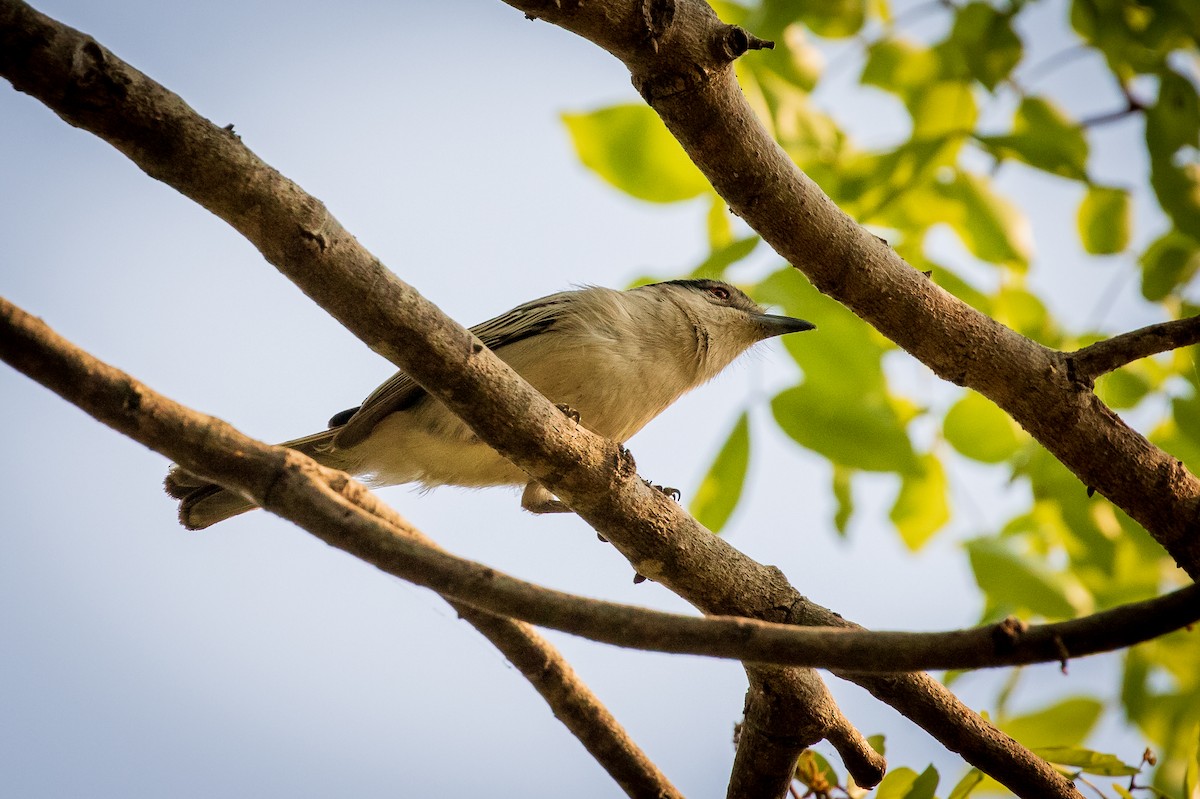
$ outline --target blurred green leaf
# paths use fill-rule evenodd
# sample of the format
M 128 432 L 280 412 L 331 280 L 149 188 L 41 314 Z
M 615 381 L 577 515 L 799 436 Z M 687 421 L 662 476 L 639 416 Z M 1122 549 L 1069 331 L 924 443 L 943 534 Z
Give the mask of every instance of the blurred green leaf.
M 866 0 L 832 0 L 822 3 L 798 3 L 793 0 L 764 0 L 745 20 L 746 27 L 759 36 L 774 39 L 791 23 L 801 21 L 817 35 L 830 38 L 842 38 L 857 33 L 865 21 Z
M 689 199 L 711 191 L 708 183 L 655 113 L 643 103 L 608 107 L 589 113 L 561 115 L 579 156 L 584 164 L 621 191 L 643 200 L 664 203 Z
M 1020 285 L 1010 284 L 1001 289 L 993 298 L 992 314 L 995 319 L 1043 345 L 1058 348 L 1062 345 L 1062 336 L 1052 315 L 1038 296 Z
M 817 35 L 828 38 L 842 38 L 854 35 L 863 27 L 866 14 L 866 0 L 827 0 L 823 2 L 796 3 L 792 0 L 772 0 L 790 5 L 799 10 L 799 18 Z
M 1039 751 L 1053 751 L 1058 756 L 1086 759 L 1084 751 L 1072 749 L 1084 740 L 1093 728 L 1103 710 L 1103 704 L 1098 700 L 1088 697 L 1075 697 L 1060 701 L 1041 710 L 1006 720 L 1000 726 L 1002 730 L 1027 746 L 1039 747 Z M 1070 765 L 1081 765 L 1047 757 L 1046 759 Z
M 768 70 L 794 86 L 806 92 L 811 91 L 817 84 L 825 65 L 825 59 L 820 49 L 813 44 L 804 27 L 792 23 L 784 28 L 776 41 L 774 49 L 761 51 L 753 63 L 753 69 Z
M 795 771 L 795 778 L 816 795 L 827 795 L 829 791 L 840 784 L 839 775 L 826 758 L 812 749 L 804 749 L 798 759 Z
M 836 507 L 834 522 L 835 528 L 839 534 L 844 537 L 854 510 L 852 487 L 852 470 L 834 463 L 832 476 L 833 490 Z
M 977 768 L 972 768 L 967 773 L 955 786 L 947 799 L 966 799 L 974 790 L 978 785 L 984 781 L 984 775 Z
M 1043 171 L 1069 178 L 1081 180 L 1086 179 L 1086 165 L 1088 157 L 1088 146 L 1082 129 L 1065 115 L 1052 101 L 1042 97 L 1025 97 L 1015 113 L 1011 134 L 981 137 L 977 139 L 998 159 L 1015 158 Z
M 1035 614 L 1051 619 L 1071 618 L 1092 611 L 1093 605 L 1091 597 L 1074 576 L 1069 573 L 1055 573 L 1012 549 L 1008 541 L 991 538 L 980 538 L 968 542 L 966 546 L 977 583 L 993 604 L 1014 610 L 1025 609 Z
M 1034 748 L 1036 754 L 1051 763 L 1076 767 L 1086 773 L 1104 776 L 1130 776 L 1139 773 L 1139 768 L 1126 764 L 1113 754 L 1105 754 L 1078 747 L 1066 746 L 1054 746 Z M 1103 706 L 1095 701 L 1095 709 L 1098 715 Z M 1081 702 L 1086 700 L 1067 700 Z M 1086 715 L 1086 709 L 1081 715 Z
M 745 238 L 732 241 L 726 245 L 713 250 L 707 259 L 696 267 L 690 275 L 694 278 L 722 279 L 728 267 L 749 256 L 762 240 L 756 235 L 752 235 Z
M 1170 69 L 1164 69 L 1159 76 L 1160 81 L 1158 97 L 1154 105 L 1145 110 L 1146 121 L 1145 136 L 1151 156 L 1159 158 L 1171 158 L 1179 148 L 1187 146 L 1196 147 L 1200 142 L 1200 104 L 1195 86 L 1185 77 Z
M 987 178 L 956 170 L 950 178 L 933 184 L 933 197 L 922 197 L 913 192 L 912 202 L 924 204 L 924 211 L 930 223 L 943 222 L 948 223 L 970 251 L 982 260 L 1024 271 L 1027 267 L 1032 253 L 1031 233 L 1027 219 L 1012 203 L 995 192 Z
M 742 492 L 749 462 L 750 445 L 748 413 L 742 412 L 696 492 L 689 509 L 692 515 L 702 524 L 715 533 L 719 533 L 724 527 L 737 505 Z
M 1148 300 L 1159 301 L 1171 294 L 1180 286 L 1187 283 L 1200 267 L 1200 243 L 1176 230 L 1171 230 L 1151 243 L 1139 259 L 1142 270 L 1142 294 Z
M 990 90 L 994 90 L 999 83 L 1008 77 L 1012 70 L 1021 60 L 1023 49 L 1022 43 L 1011 26 L 1011 15 L 1000 13 L 988 4 L 981 2 L 973 2 L 959 9 L 950 36 L 951 42 L 959 48 L 972 76 Z
M 936 769 L 932 765 L 919 775 L 912 769 L 905 767 L 896 768 L 889 771 L 876 789 L 875 799 L 933 799 L 939 779 Z
M 1085 251 L 1091 254 L 1102 255 L 1119 253 L 1128 246 L 1132 225 L 1132 208 L 1129 194 L 1124 189 L 1090 185 L 1078 210 L 1077 220 L 1080 236 Z
M 959 81 L 942 81 L 931 85 L 925 89 L 914 94 L 909 106 L 913 122 L 912 139 L 933 138 L 950 135 L 966 136 L 973 130 L 978 116 L 978 111 L 971 84 Z
M 885 38 L 871 45 L 867 51 L 867 58 L 860 79 L 864 85 L 872 85 L 907 99 L 919 89 L 933 83 L 941 74 L 941 63 L 936 53 L 928 47 L 899 38 Z
M 912 473 L 919 468 L 902 420 L 886 397 L 877 395 L 861 398 L 856 407 L 846 406 L 846 397 L 824 382 L 807 381 L 802 384 L 782 392 L 773 399 L 771 404 L 775 419 L 785 433 L 802 445 L 843 466 L 869 471 Z
M 998 463 L 1006 461 L 1014 455 L 1021 445 L 1019 428 L 1006 413 L 989 400 L 976 392 L 970 390 L 948 411 L 943 421 L 943 433 L 947 441 L 960 453 L 970 458 L 986 463 Z
M 1152 387 L 1148 380 L 1131 365 L 1104 375 L 1097 379 L 1095 390 L 1104 403 L 1117 410 L 1133 408 L 1148 394 Z
M 1195 86 L 1187 78 L 1165 68 L 1160 74 L 1159 96 L 1155 104 L 1146 110 L 1146 140 L 1150 156 L 1151 169 L 1150 182 L 1163 209 L 1181 231 L 1200 232 L 1200 125 L 1200 104 Z
M 733 242 L 733 235 L 731 219 L 724 199 L 714 193 L 710 202 L 709 212 L 706 217 L 706 225 L 710 249 L 714 251 L 727 246 Z
M 910 551 L 918 551 L 950 518 L 947 479 L 940 460 L 931 454 L 925 454 L 919 458 L 919 472 L 902 475 L 901 489 L 890 513 L 890 517 Z
M 1192 730 L 1190 752 L 1187 758 L 1183 783 L 1183 799 L 1200 799 L 1200 725 L 1196 725 Z

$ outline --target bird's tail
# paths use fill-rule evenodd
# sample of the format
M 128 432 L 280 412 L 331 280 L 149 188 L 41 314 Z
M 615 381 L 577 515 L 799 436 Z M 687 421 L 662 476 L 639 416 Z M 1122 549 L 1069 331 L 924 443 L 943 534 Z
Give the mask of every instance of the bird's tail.
M 180 501 L 179 510 L 179 521 L 188 529 L 199 530 L 258 507 L 255 503 L 234 492 L 196 476 L 177 466 L 172 466 L 164 482 L 164 487 L 167 493 Z M 340 428 L 332 428 L 321 432 L 279 445 L 296 450 L 323 464 L 335 468 L 346 468 L 344 453 L 335 450 L 332 441 Z

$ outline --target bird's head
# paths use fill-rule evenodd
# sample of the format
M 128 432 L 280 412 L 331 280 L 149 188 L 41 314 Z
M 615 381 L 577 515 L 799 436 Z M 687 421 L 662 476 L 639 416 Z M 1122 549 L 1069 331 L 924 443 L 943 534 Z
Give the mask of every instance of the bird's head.
M 805 320 L 781 315 L 769 314 L 742 291 L 729 283 L 708 279 L 683 279 L 648 285 L 640 290 L 660 292 L 682 311 L 695 333 L 696 353 L 709 377 L 714 376 L 748 348 L 761 341 L 785 334 L 816 329 L 815 325 Z

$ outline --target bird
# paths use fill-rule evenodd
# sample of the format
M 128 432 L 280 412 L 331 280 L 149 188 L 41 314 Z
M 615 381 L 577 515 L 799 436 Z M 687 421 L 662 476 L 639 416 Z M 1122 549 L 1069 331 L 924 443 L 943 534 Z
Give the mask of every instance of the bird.
M 648 284 L 624 290 L 587 286 L 535 299 L 470 329 L 473 334 L 541 393 L 590 431 L 622 444 L 684 394 L 712 379 L 755 344 L 777 336 L 816 329 L 806 320 L 768 313 L 733 284 L 713 279 L 681 279 Z M 381 385 L 358 406 L 333 415 L 326 429 L 280 445 L 306 454 L 325 466 L 352 473 L 374 487 L 413 483 L 429 488 L 447 485 L 467 487 L 524 486 L 520 506 L 533 513 L 565 512 L 571 510 L 547 489 L 478 438 L 466 424 L 401 370 Z M 251 500 L 173 465 L 165 481 L 166 492 L 179 501 L 179 520 L 188 529 L 202 529 L 257 507 Z

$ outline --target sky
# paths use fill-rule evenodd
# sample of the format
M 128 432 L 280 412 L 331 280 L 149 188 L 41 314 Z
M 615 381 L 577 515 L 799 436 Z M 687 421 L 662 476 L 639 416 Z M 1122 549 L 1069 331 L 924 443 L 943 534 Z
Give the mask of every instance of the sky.
M 376 571 L 267 513 L 255 512 L 200 533 L 183 531 L 161 486 L 166 460 L 100 425 L 21 375 L 0 367 L 0 401 L 9 439 L 0 472 L 0 772 L 11 795 L 36 797 L 615 796 L 619 791 L 513 668 L 436 596 Z M 491 0 L 450 3 L 282 2 L 182 4 L 43 0 L 36 8 L 88 33 L 221 126 L 232 122 L 248 147 L 314 195 L 385 264 L 465 325 L 482 321 L 526 300 L 584 283 L 620 287 L 641 274 L 679 275 L 703 259 L 704 209 L 698 205 L 654 206 L 623 198 L 578 164 L 558 115 L 637 99 L 622 65 L 589 43 Z M 280 441 L 318 430 L 332 413 L 357 404 L 393 370 L 303 296 L 222 221 L 145 175 L 108 145 L 5 86 L 0 87 L 0 216 L 8 221 L 0 253 L 0 292 L 66 337 L 185 405 L 219 416 L 261 440 Z M 692 494 L 740 409 L 750 406 L 755 435 L 749 488 L 726 535 L 749 556 L 781 567 L 803 594 L 867 626 L 883 629 L 940 629 L 971 624 L 980 607 L 957 540 L 998 521 L 1018 490 L 983 472 L 970 478 L 955 530 L 911 558 L 882 522 L 896 487 L 881 480 L 859 484 L 859 521 L 843 541 L 832 530 L 827 466 L 771 432 L 765 399 L 798 375 L 775 341 L 679 403 L 630 443 L 642 475 Z M 746 680 L 737 663 L 631 652 L 550 633 L 585 680 L 680 789 L 696 797 L 724 795 Z M 381 496 L 447 549 L 545 586 L 681 612 L 685 603 L 653 583 L 633 586 L 630 566 L 576 517 L 526 515 L 512 490 L 416 492 L 399 486 Z M 1079 256 L 1060 232 L 1077 188 L 1049 181 L 1005 184 L 1031 206 L 1039 255 L 1033 280 L 1073 289 L 1055 310 L 1074 322 L 1132 326 L 1153 320 L 1114 261 L 1082 281 L 1065 267 Z M 845 712 L 866 734 L 886 733 L 891 761 L 921 768 L 932 759 L 952 782 L 963 768 L 928 736 L 854 686 L 828 678 Z M 1053 665 L 1027 670 L 1028 698 L 1111 688 L 1111 660 L 1076 663 L 1066 678 Z M 827 95 L 818 99 L 871 145 L 904 135 L 882 94 L 869 103 Z M 1097 162 L 1117 176 L 1140 167 L 1120 157 L 1135 130 L 1117 125 L 1096 137 Z M 1072 95 L 1080 112 L 1109 110 L 1110 90 L 1088 86 Z M 961 682 L 967 702 L 985 702 L 989 677 Z M 849 81 L 857 74 L 852 44 L 831 62 Z M 1114 732 L 1109 739 L 1136 760 L 1137 739 Z M 918 369 L 900 367 L 900 380 L 929 381 Z

